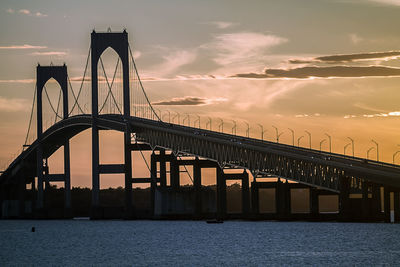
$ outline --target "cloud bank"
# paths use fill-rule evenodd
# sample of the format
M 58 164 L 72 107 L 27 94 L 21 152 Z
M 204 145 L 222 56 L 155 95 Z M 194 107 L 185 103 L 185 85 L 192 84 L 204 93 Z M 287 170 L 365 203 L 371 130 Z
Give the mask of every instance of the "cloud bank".
M 305 67 L 289 69 L 265 69 L 264 73 L 253 73 L 237 74 L 231 77 L 248 78 L 294 78 L 303 79 L 315 77 L 325 78 L 336 77 L 368 77 L 391 76 L 400 76 L 400 68 L 397 68 L 378 66 L 358 67 L 350 66 L 317 67 Z
M 351 62 L 363 60 L 375 60 L 379 59 L 382 60 L 395 59 L 400 57 L 400 51 L 389 51 L 385 52 L 379 52 L 363 53 L 349 54 L 333 55 L 317 57 L 309 60 L 299 59 L 295 59 L 289 60 L 290 63 L 295 64 L 321 63 L 334 63 Z
M 169 100 L 164 100 L 156 102 L 153 102 L 152 105 L 187 105 L 194 106 L 203 105 L 207 105 L 219 102 L 224 102 L 228 100 L 224 98 L 215 98 L 213 99 L 201 97 L 188 96 L 184 96 L 184 97 L 173 98 Z

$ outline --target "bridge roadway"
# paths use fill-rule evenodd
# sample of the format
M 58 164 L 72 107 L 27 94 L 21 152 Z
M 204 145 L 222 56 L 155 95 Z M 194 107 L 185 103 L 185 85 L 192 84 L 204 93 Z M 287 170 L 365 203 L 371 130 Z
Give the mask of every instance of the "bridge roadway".
M 212 131 L 135 117 L 126 118 L 121 115 L 109 115 L 100 115 L 97 119 L 99 128 L 104 130 L 129 131 L 136 134 L 136 140 L 147 143 L 153 148 L 160 147 L 173 150 L 175 152 L 183 152 L 216 161 L 222 166 L 235 166 L 248 169 L 256 176 L 278 176 L 283 178 L 340 193 L 341 185 L 341 179 L 352 179 L 357 184 L 362 181 L 367 181 L 385 186 L 400 188 L 400 166 L 359 158 L 272 142 Z M 92 115 L 76 115 L 60 121 L 45 131 L 42 140 L 44 158 L 50 157 L 58 148 L 62 146 L 64 141 L 91 127 L 93 119 Z M 26 180 L 36 176 L 36 152 L 38 145 L 37 140 L 13 161 L 0 177 L 0 184 L 12 184 L 17 183 L 17 176 L 23 175 Z

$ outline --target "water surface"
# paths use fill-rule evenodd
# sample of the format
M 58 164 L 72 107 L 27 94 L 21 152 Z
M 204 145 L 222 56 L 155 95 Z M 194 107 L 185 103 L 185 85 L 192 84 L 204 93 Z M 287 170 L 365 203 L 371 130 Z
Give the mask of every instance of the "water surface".
M 221 265 L 247 266 L 284 265 L 302 266 L 307 265 L 339 265 L 343 266 L 366 265 L 400 265 L 400 224 L 328 223 L 292 222 L 249 222 L 233 221 L 220 224 L 208 224 L 203 221 L 104 221 L 70 220 L 33 221 L 25 220 L 1 220 L 0 225 L 0 265 L 71 265 L 75 266 L 102 265 L 133 265 L 137 266 L 194 265 L 210 266 Z M 30 232 L 33 225 L 37 231 Z

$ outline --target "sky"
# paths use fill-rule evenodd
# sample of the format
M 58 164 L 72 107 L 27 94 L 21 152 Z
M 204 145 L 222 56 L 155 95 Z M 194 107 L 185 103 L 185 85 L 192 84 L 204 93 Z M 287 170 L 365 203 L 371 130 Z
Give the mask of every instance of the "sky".
M 379 160 L 392 163 L 394 152 L 400 150 L 399 130 L 400 36 L 397 29 L 400 24 L 400 0 L 361 0 L 221 1 L 182 1 L 178 0 L 122 1 L 23 1 L 2 0 L 0 4 L 0 158 L 0 169 L 23 147 L 34 93 L 36 64 L 67 64 L 70 77 L 82 77 L 90 44 L 90 32 L 111 30 L 118 31 L 127 30 L 137 65 L 147 93 L 155 108 L 161 113 L 164 120 L 168 120 L 167 112 L 179 112 L 182 117 L 189 113 L 192 124 L 199 114 L 204 129 L 209 116 L 216 130 L 220 119 L 224 120 L 224 130 L 229 133 L 236 122 L 238 134 L 245 135 L 246 125 L 250 124 L 250 136 L 260 138 L 262 124 L 265 139 L 276 141 L 276 126 L 282 143 L 292 144 L 292 133 L 290 129 L 294 130 L 294 141 L 304 147 L 309 147 L 307 131 L 312 134 L 312 148 L 328 151 L 328 134 L 332 139 L 332 152 L 341 153 L 352 138 L 355 145 L 355 156 L 366 157 L 370 148 L 369 159 L 377 159 L 375 140 L 379 145 Z M 71 139 L 72 185 L 90 186 L 90 130 Z M 106 131 L 101 136 L 101 163 L 122 163 L 122 134 Z M 62 149 L 50 159 L 50 171 L 61 171 Z M 123 185 L 123 177 L 105 178 L 101 182 L 102 187 Z M 147 174 L 144 163 L 139 155 L 134 170 L 139 177 Z M 105 62 L 108 73 L 114 67 L 116 56 L 111 54 Z M 346 155 L 352 154 L 351 147 L 347 146 Z M 400 164 L 400 152 L 394 160 Z

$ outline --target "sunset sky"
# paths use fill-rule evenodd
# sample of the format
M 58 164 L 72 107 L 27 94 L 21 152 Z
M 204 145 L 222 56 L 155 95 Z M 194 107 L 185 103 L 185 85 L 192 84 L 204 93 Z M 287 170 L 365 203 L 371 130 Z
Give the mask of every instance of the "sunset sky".
M 200 114 L 203 129 L 208 116 L 213 119 L 213 126 L 216 130 L 218 118 L 225 120 L 224 132 L 230 132 L 235 120 L 239 134 L 243 135 L 249 122 L 251 137 L 261 137 L 259 123 L 267 130 L 263 137 L 268 140 L 275 140 L 275 126 L 283 133 L 280 142 L 292 144 L 291 127 L 295 132 L 295 144 L 302 135 L 300 146 L 309 147 L 306 131 L 312 132 L 312 148 L 319 149 L 321 141 L 332 135 L 332 151 L 341 154 L 350 137 L 355 140 L 355 156 L 365 157 L 368 149 L 375 146 L 372 139 L 379 143 L 379 159 L 391 163 L 393 154 L 400 149 L 400 90 L 400 0 L 345 0 L 237 1 L 233 0 L 205 1 L 154 0 L 146 1 L 27 1 L 1 0 L 0 8 L 0 169 L 22 146 L 26 135 L 35 83 L 37 62 L 43 65 L 67 63 L 70 78 L 82 76 L 90 43 L 90 32 L 94 29 L 105 32 L 109 26 L 114 31 L 127 30 L 138 68 L 148 95 L 155 107 L 165 114 L 166 110 L 193 116 L 192 123 Z M 72 139 L 72 185 L 90 186 L 90 130 Z M 122 134 L 105 132 L 102 136 L 101 161 L 122 163 Z M 105 177 L 100 184 L 105 187 L 123 184 L 123 178 L 109 179 Z M 138 158 L 135 171 L 140 176 L 145 173 L 143 161 Z M 54 159 L 54 173 L 61 169 L 58 160 Z M 113 69 L 116 60 L 108 60 L 107 69 Z M 376 150 L 371 150 L 370 159 L 376 159 Z M 322 150 L 329 150 L 327 141 L 322 143 Z M 346 153 L 351 155 L 351 148 L 347 147 Z M 396 162 L 400 163 L 399 153 Z

